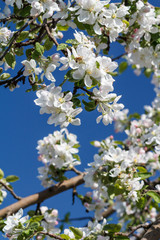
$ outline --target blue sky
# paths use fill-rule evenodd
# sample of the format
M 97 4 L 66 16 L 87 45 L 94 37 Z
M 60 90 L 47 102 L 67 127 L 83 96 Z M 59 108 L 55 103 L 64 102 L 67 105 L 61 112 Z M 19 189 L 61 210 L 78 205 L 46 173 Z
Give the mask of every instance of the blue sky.
M 37 178 L 38 173 L 37 168 L 41 165 L 37 158 L 37 141 L 57 129 L 52 125 L 47 124 L 48 115 L 39 115 L 39 107 L 34 104 L 34 100 L 36 96 L 35 92 L 26 93 L 27 85 L 20 84 L 20 88 L 16 89 L 12 92 L 0 86 L 0 109 L 1 113 L 0 124 L 0 168 L 2 168 L 5 174 L 5 176 L 13 174 L 19 176 L 20 180 L 13 184 L 14 189 L 17 194 L 24 197 L 33 193 L 38 192 L 44 189 Z M 138 77 L 133 73 L 130 67 L 120 76 L 115 78 L 114 88 L 117 94 L 123 96 L 120 100 L 131 113 L 137 112 L 143 114 L 143 105 L 149 105 L 154 98 L 155 94 L 153 90 L 153 86 L 150 82 L 150 79 L 146 78 L 142 75 Z M 81 146 L 80 151 L 80 157 L 83 164 L 78 168 L 82 170 L 87 167 L 87 163 L 91 162 L 97 150 L 89 144 L 90 141 L 95 140 L 101 140 L 110 135 L 114 134 L 112 125 L 104 126 L 103 123 L 96 125 L 96 118 L 99 113 L 95 110 L 94 112 L 87 112 L 83 111 L 79 116 L 82 122 L 81 126 L 77 127 L 73 126 L 69 126 L 69 131 L 77 135 Z M 51 207 L 59 209 L 60 218 L 70 210 L 72 212 L 71 217 L 86 216 L 85 209 L 82 207 L 78 199 L 73 207 L 71 191 L 68 191 L 44 202 L 42 205 L 47 205 Z M 112 54 L 115 57 L 123 52 L 122 47 L 115 46 L 111 48 Z M 15 201 L 8 192 L 8 197 L 0 207 L 1 208 Z M 61 78 L 62 82 L 62 72 L 60 75 L 58 71 L 54 74 L 57 81 Z M 77 188 L 79 194 L 88 190 L 81 187 Z M 125 136 L 115 135 L 115 138 L 122 138 Z M 20 61 L 18 64 L 18 69 L 22 67 Z M 149 2 L 153 3 L 157 3 L 157 0 Z M 13 70 L 13 76 L 17 73 Z M 69 37 L 72 38 L 72 34 L 71 32 Z M 84 227 L 84 222 L 80 224 Z M 34 205 L 32 209 L 37 208 Z M 74 223 L 75 226 L 78 223 Z

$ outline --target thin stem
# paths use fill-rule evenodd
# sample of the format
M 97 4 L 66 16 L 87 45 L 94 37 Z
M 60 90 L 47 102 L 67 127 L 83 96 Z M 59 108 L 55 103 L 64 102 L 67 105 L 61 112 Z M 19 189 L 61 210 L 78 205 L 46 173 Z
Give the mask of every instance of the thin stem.
M 45 28 L 49 38 L 50 38 L 51 42 L 52 40 L 54 44 L 58 47 L 59 43 L 57 41 L 53 36 L 51 33 L 49 28 L 47 24 L 45 24 Z M 68 55 L 67 51 L 63 50 L 61 50 L 66 57 Z
M 61 240 L 65 240 L 66 239 L 62 238 L 61 237 L 54 234 L 47 233 L 45 232 L 39 232 L 40 234 L 48 236 L 55 239 Z
M 38 14 L 36 14 L 34 18 L 26 23 L 21 29 L 14 34 L 11 41 L 10 42 L 9 46 L 8 47 L 4 52 L 0 58 L 0 61 L 3 60 L 3 59 L 12 46 L 13 43 L 14 45 L 14 43 L 22 31 L 28 26 L 37 18 Z
M 0 184 L 7 190 L 11 193 L 12 196 L 17 200 L 21 200 L 22 198 L 16 195 L 12 188 L 11 188 L 1 180 L 0 179 Z
M 73 171 L 78 175 L 84 174 L 82 172 L 78 170 L 74 167 L 73 168 L 72 166 L 71 171 Z
M 126 53 L 124 53 L 112 59 L 112 61 L 113 61 L 117 60 L 126 55 L 128 54 Z

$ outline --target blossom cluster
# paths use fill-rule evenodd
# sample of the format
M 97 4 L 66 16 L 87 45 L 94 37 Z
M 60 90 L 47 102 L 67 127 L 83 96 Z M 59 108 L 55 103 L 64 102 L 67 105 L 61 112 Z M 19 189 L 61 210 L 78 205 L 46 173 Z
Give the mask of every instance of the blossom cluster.
M 23 209 L 20 209 L 17 213 L 7 217 L 6 221 L 4 221 L 5 225 L 3 229 L 3 233 L 4 232 L 6 237 L 10 239 L 17 239 L 17 238 L 22 231 L 21 226 L 19 229 L 19 225 L 24 227 L 26 226 L 25 224 L 28 219 L 29 216 L 26 216 L 22 217 L 23 215 Z
M 160 46 L 158 41 L 159 37 L 159 29 L 158 25 L 160 24 L 160 18 L 159 14 L 157 14 L 156 10 L 153 6 L 149 4 L 144 4 L 143 0 L 139 0 L 132 3 L 135 5 L 136 9 L 135 13 L 131 15 L 130 21 L 129 24 L 130 25 L 128 33 L 131 35 L 130 36 L 126 42 L 126 50 L 127 54 L 126 58 L 129 64 L 131 64 L 136 68 L 135 72 L 136 74 L 140 74 L 142 69 L 144 69 L 149 72 L 154 72 L 154 74 L 153 78 L 156 78 L 157 74 L 158 74 L 160 61 L 159 59 L 160 53 Z
M 39 160 L 45 165 L 43 166 L 38 168 L 39 174 L 41 174 L 37 177 L 42 181 L 42 185 L 45 187 L 52 185 L 53 185 L 54 181 L 52 180 L 56 180 L 56 176 L 58 179 L 58 173 L 60 176 L 60 170 L 62 170 L 62 174 L 64 173 L 63 170 L 72 169 L 73 166 L 81 164 L 80 163 L 79 158 L 77 154 L 78 153 L 78 149 L 76 148 L 80 145 L 78 145 L 77 136 L 73 134 L 69 133 L 67 129 L 63 129 L 59 131 L 56 131 L 52 134 L 50 134 L 46 137 L 42 138 L 44 139 L 38 141 L 38 145 L 37 147 L 39 155 Z
M 130 122 L 130 128 L 125 131 L 128 137 L 123 143 L 114 141 L 112 136 L 100 142 L 96 141 L 92 143 L 97 147 L 100 147 L 99 154 L 94 154 L 94 162 L 88 164 L 91 168 L 86 169 L 87 175 L 84 176 L 85 182 L 85 186 L 93 189 L 95 194 L 100 198 L 99 202 L 103 201 L 104 203 L 113 198 L 119 195 L 121 195 L 123 199 L 134 202 L 138 201 L 141 196 L 140 192 L 143 191 L 143 187 L 145 187 L 143 180 L 154 174 L 156 171 L 160 169 L 159 156 L 160 156 L 159 145 L 159 126 L 155 125 L 151 119 L 147 119 L 145 114 L 141 116 L 143 117 L 139 120 L 134 120 Z M 95 209 L 95 216 L 101 217 L 97 215 L 97 209 L 96 204 L 90 203 L 85 205 L 89 211 Z M 106 204 L 99 204 L 98 212 L 102 214 L 106 207 Z
M 72 93 L 70 92 L 69 92 L 65 94 L 61 92 L 63 88 L 59 87 L 55 87 L 53 83 L 48 86 L 42 90 L 40 90 L 36 93 L 38 98 L 38 99 L 35 100 L 35 104 L 41 107 L 40 112 L 40 114 L 46 113 L 51 115 L 48 120 L 48 124 L 55 124 L 55 126 L 60 125 L 60 127 L 67 127 L 70 123 L 74 125 L 80 125 L 80 120 L 79 118 L 75 118 L 82 110 L 82 108 L 73 108 L 73 102 L 71 101 L 72 97 Z

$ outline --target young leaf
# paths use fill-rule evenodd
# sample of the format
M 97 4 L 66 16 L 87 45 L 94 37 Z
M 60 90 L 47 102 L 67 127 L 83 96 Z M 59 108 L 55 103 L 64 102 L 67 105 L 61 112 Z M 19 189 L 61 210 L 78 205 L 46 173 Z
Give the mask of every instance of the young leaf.
M 70 227 L 68 228 L 73 232 L 76 239 L 81 239 L 83 236 L 82 230 L 81 232 L 78 228 Z
M 63 44 L 59 44 L 57 47 L 57 51 L 61 50 L 65 50 L 68 46 L 67 44 L 61 43 Z
M 0 169 L 0 178 L 1 180 L 4 176 L 4 173 L 2 169 Z
M 9 78 L 10 76 L 10 74 L 8 73 L 2 73 L 4 74 L 0 75 L 0 80 L 5 80 Z
M 111 233 L 112 232 L 119 232 L 121 229 L 121 225 L 119 224 L 107 224 L 103 227 L 103 230 L 107 231 L 106 230 Z
M 119 66 L 119 72 L 120 74 L 124 72 L 127 68 L 128 66 L 127 62 L 121 62 Z
M 156 201 L 154 202 L 160 203 L 160 195 L 157 193 L 153 191 L 149 191 L 145 194 L 151 197 Z
M 19 42 L 26 40 L 27 37 L 28 39 L 29 32 L 28 31 L 24 31 L 22 32 L 21 32 L 16 41 Z
M 13 69 L 14 69 L 16 63 L 15 58 L 15 56 L 11 53 L 7 53 L 5 57 L 5 59 L 8 65 Z
M 6 177 L 6 181 L 9 182 L 14 182 L 20 179 L 18 178 L 20 177 L 18 177 L 14 175 L 10 175 Z

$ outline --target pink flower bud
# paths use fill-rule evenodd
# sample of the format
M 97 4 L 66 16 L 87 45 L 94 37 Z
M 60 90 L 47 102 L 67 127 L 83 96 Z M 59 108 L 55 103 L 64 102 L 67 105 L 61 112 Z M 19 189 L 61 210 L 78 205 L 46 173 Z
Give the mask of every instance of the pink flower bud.
M 86 195 L 87 197 L 91 197 L 92 196 L 92 192 L 87 192 Z
M 110 135 L 109 139 L 110 137 L 110 140 L 112 140 L 114 139 L 113 135 Z

